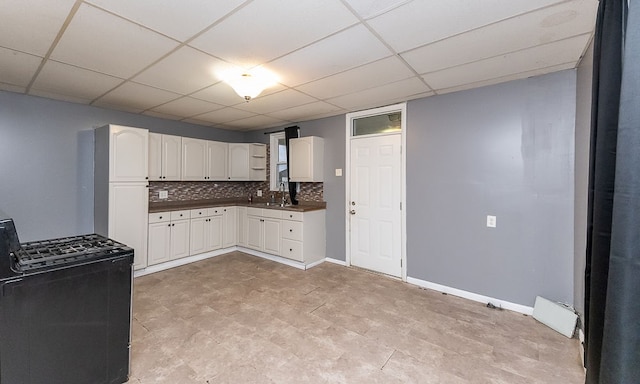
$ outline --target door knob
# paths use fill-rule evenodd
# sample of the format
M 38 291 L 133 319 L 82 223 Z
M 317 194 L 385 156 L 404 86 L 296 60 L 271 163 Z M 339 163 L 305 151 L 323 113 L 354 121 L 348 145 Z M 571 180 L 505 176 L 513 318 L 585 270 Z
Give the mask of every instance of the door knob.
M 356 211 L 355 210 L 351 210 L 348 212 L 352 215 L 356 214 Z

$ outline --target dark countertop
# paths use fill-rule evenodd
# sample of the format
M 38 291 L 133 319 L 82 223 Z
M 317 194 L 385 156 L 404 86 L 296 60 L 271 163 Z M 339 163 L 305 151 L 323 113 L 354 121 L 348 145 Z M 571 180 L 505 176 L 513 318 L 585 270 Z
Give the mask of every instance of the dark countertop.
M 267 199 L 255 200 L 251 203 L 244 199 L 210 199 L 208 200 L 171 201 L 169 202 L 149 202 L 149 213 L 203 208 L 212 207 L 237 206 L 285 210 L 289 211 L 304 212 L 326 209 L 326 202 L 301 202 L 297 205 L 288 205 L 284 207 L 277 205 L 267 205 Z

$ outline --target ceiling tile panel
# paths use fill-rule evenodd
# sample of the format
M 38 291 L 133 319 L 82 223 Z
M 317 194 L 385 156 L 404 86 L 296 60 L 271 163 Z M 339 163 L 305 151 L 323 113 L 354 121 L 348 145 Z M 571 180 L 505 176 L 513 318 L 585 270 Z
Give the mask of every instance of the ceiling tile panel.
M 355 92 L 404 79 L 414 75 L 412 71 L 399 59 L 395 55 L 381 60 L 331 76 L 296 87 L 299 90 L 319 99 L 325 99 Z
M 350 5 L 361 17 L 365 19 L 384 13 L 412 0 L 346 0 Z
M 225 15 L 244 2 L 246 0 L 228 0 L 222 1 L 200 0 L 183 0 L 179 1 L 171 0 L 88 0 L 93 4 L 129 19 L 161 33 L 181 41 L 187 40 Z
M 182 94 L 188 94 L 209 86 L 222 80 L 215 75 L 229 68 L 229 64 L 223 62 L 206 54 L 186 46 L 179 49 L 138 75 L 133 80 L 140 83 Z
M 334 104 L 348 110 L 354 110 L 355 108 L 387 105 L 394 101 L 401 99 L 410 100 L 416 95 L 428 95 L 432 94 L 428 87 L 416 77 L 412 78 L 374 88 L 327 100 L 327 102 Z
M 402 52 L 432 42 L 522 13 L 560 2 L 560 0 L 485 0 L 479 1 L 457 0 L 445 0 L 427 1 L 415 0 L 370 20 L 367 23 L 380 34 L 382 38 L 398 52 Z
M 153 111 L 178 116 L 184 118 L 202 114 L 208 112 L 224 108 L 224 106 L 193 98 L 188 97 L 184 97 L 179 99 L 171 101 L 167 103 L 154 108 Z
M 246 118 L 255 116 L 256 114 L 246 111 L 239 110 L 234 108 L 226 108 L 210 112 L 192 117 L 199 120 L 207 121 L 213 123 L 221 124 L 227 122 Z
M 184 118 L 180 116 L 176 116 L 169 114 L 162 113 L 151 110 L 148 110 L 141 113 L 148 116 L 171 120 L 180 120 Z
M 135 109 L 144 110 L 149 109 L 172 100 L 177 99 L 180 95 L 163 90 L 154 88 L 144 85 L 131 82 L 127 82 L 99 99 L 93 104 L 98 105 L 104 105 L 129 106 Z
M 123 79 L 118 78 L 57 62 L 50 60 L 45 63 L 32 87 L 32 94 L 35 91 L 46 92 L 63 96 L 79 98 L 83 100 L 91 101 L 122 83 Z
M 129 78 L 176 47 L 178 43 L 168 38 L 91 6 L 82 4 L 51 56 L 53 59 L 77 66 L 124 78 Z
M 264 63 L 306 45 L 358 22 L 357 18 L 338 0 L 261 0 L 252 2 L 191 42 L 191 45 L 233 63 L 247 68 Z
M 0 47 L 0 82 L 21 87 L 26 87 L 34 76 L 42 60 L 40 57 Z
M 287 90 L 266 96 L 261 96 L 246 103 L 238 104 L 236 108 L 259 114 L 273 112 L 278 110 L 300 105 L 316 101 L 315 99 L 311 97 L 294 90 Z
M 90 99 L 56 93 L 48 91 L 35 89 L 31 89 L 28 94 L 30 95 L 52 99 L 81 104 L 89 104 L 94 100 Z
M 260 115 L 248 118 L 225 123 L 225 126 L 237 129 L 244 130 L 250 130 L 266 128 L 283 125 L 291 122 L 288 121 L 277 119 L 267 116 Z
M 491 57 L 590 32 L 593 28 L 598 3 L 590 0 L 578 0 L 554 6 L 513 18 L 443 40 L 402 54 L 403 58 L 419 73 L 430 72 Z
M 576 64 L 572 63 L 567 63 L 539 69 L 523 72 L 482 81 L 464 84 L 459 86 L 448 88 L 438 90 L 438 94 L 444 94 L 492 85 L 514 80 L 523 79 L 534 76 L 544 75 L 553 72 L 574 68 Z
M 584 48 L 590 39 L 590 35 L 586 34 L 568 39 L 508 54 L 423 75 L 426 82 L 436 90 L 454 87 L 469 83 L 478 82 L 529 71 L 550 67 L 564 63 L 572 63 L 576 66 Z
M 312 116 L 321 115 L 334 112 L 338 114 L 342 109 L 333 105 L 319 101 L 295 107 L 281 110 L 268 114 L 270 116 L 279 119 L 293 121 L 300 121 L 307 120 L 307 116 Z
M 270 63 L 267 67 L 279 75 L 281 79 L 281 83 L 290 86 L 298 85 L 331 75 L 389 56 L 391 52 L 365 27 L 360 24 L 347 30 L 304 48 Z
M 1 0 L 0 5 L 0 46 L 10 48 L 37 55 L 44 56 L 48 51 L 74 4 L 76 0 Z

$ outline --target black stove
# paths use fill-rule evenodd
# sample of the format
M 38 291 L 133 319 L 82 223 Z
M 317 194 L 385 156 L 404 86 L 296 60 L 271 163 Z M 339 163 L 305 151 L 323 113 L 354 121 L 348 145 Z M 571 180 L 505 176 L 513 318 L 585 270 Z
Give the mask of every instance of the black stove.
M 16 266 L 19 271 L 27 273 L 31 271 L 39 271 L 45 269 L 72 265 L 92 260 L 96 261 L 105 258 L 113 257 L 115 255 L 131 252 L 131 249 L 120 243 L 97 234 L 82 235 L 48 240 L 33 241 L 21 244 L 21 248 L 12 253 L 16 260 Z
M 0 210 L 0 384 L 117 384 L 127 382 L 129 373 L 131 308 L 134 251 L 125 245 L 97 234 L 92 234 L 29 242 L 20 244 L 13 220 Z

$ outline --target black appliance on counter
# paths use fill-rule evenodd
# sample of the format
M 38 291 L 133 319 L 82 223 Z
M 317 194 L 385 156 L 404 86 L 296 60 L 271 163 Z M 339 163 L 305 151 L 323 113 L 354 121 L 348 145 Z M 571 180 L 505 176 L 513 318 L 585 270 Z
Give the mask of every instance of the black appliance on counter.
M 32 242 L 20 244 L 13 220 L 0 210 L 0 384 L 109 384 L 126 382 L 129 377 L 133 250 L 125 245 L 95 234 Z

